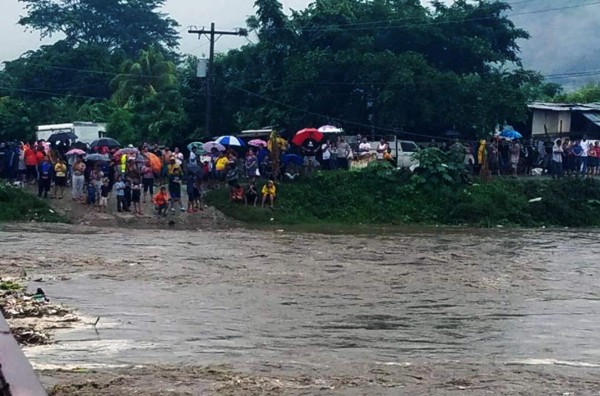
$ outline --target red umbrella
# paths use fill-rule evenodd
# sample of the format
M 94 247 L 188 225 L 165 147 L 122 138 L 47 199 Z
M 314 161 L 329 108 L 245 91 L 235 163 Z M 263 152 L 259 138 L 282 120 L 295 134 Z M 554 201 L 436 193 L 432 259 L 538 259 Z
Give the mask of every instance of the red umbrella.
M 293 143 L 299 146 L 303 144 L 305 141 L 310 139 L 319 142 L 323 139 L 324 135 L 315 128 L 306 128 L 298 131 L 292 140 L 292 144 Z

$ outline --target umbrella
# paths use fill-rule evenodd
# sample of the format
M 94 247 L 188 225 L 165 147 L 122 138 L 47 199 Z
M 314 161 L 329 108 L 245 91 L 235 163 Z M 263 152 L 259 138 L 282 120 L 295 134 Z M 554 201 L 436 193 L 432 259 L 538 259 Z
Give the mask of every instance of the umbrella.
M 85 143 L 80 141 L 78 142 L 73 143 L 70 147 L 76 149 L 84 150 L 84 151 L 88 149 L 88 145 Z
M 135 158 L 135 162 L 141 164 L 145 164 L 147 160 L 147 158 L 138 152 Z
M 241 147 L 245 146 L 245 143 L 240 139 L 234 136 L 223 136 L 216 139 L 217 144 L 218 143 L 219 143 L 224 146 L 236 146 Z
M 85 151 L 80 149 L 75 148 L 66 152 L 66 155 L 70 156 L 73 155 L 83 155 L 87 153 Z
M 318 130 L 319 132 L 324 133 L 343 133 L 344 131 L 343 129 L 335 126 L 329 125 L 325 125 L 318 128 Z
M 323 139 L 324 135 L 316 129 L 312 128 L 307 128 L 302 130 L 298 131 L 292 140 L 292 144 L 293 143 L 299 146 L 303 144 L 306 140 L 310 139 L 319 142 Z
M 192 151 L 193 148 L 200 149 L 200 151 L 203 151 L 203 144 L 205 143 L 199 142 L 191 142 L 193 143 L 189 143 L 187 146 L 188 151 Z M 197 152 L 198 154 L 202 154 L 201 152 Z
M 110 162 L 110 157 L 109 159 L 108 155 L 96 154 L 90 154 L 85 157 L 85 161 L 94 161 Z
M 158 173 L 161 171 L 162 167 L 162 162 L 160 158 L 154 154 L 149 152 L 143 154 L 145 155 L 145 156 L 150 163 L 150 165 L 152 168 L 154 172 Z
M 290 163 L 301 166 L 303 164 L 303 160 L 302 156 L 295 154 L 287 154 L 282 156 L 282 161 L 286 166 Z
M 111 148 L 118 148 L 122 145 L 119 142 L 114 139 L 110 138 L 103 138 L 96 140 L 90 145 L 93 147 L 100 147 L 105 146 Z
M 50 143 L 55 143 L 59 141 L 63 142 L 69 140 L 75 140 L 79 137 L 72 132 L 58 132 L 60 133 L 55 133 L 51 135 L 48 139 L 49 144 Z
M 521 139 L 523 136 L 518 132 L 514 130 L 504 130 L 500 135 L 500 137 L 513 140 L 516 139 Z
M 267 147 L 268 143 L 266 141 L 259 139 L 253 139 L 248 142 L 248 145 L 256 147 Z
M 224 151 L 227 149 L 220 143 L 211 141 L 211 142 L 204 143 L 202 147 L 207 152 L 211 152 L 212 149 L 215 148 L 219 151 Z
M 132 156 L 136 156 L 139 154 L 139 150 L 135 148 L 124 148 L 119 150 L 112 156 L 115 157 L 120 157 L 124 155 Z

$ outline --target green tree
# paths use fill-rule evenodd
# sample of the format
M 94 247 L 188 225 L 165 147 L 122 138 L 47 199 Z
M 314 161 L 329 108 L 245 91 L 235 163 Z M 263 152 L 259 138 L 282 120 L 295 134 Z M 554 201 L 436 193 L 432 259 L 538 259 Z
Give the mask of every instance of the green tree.
M 139 102 L 148 97 L 155 95 L 159 92 L 178 90 L 178 82 L 175 63 L 165 59 L 161 51 L 155 48 L 151 48 L 140 52 L 136 60 L 128 60 L 123 63 L 120 69 L 120 74 L 113 79 L 110 84 L 114 92 L 113 97 L 117 104 L 122 105 L 130 105 Z
M 63 34 L 67 43 L 74 47 L 81 44 L 90 45 L 98 45 L 111 50 L 121 49 L 132 58 L 141 50 L 154 45 L 169 49 L 177 48 L 179 36 L 175 28 L 179 26 L 177 22 L 163 13 L 158 11 L 164 4 L 165 0 L 137 0 L 133 1 L 107 0 L 18 0 L 24 4 L 27 14 L 19 19 L 19 24 L 32 29 L 40 31 L 42 37 L 48 37 L 57 34 Z

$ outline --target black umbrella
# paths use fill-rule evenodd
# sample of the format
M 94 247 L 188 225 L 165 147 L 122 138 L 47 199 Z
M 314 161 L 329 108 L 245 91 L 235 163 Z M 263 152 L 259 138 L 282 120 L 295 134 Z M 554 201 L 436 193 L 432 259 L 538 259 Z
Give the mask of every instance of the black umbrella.
M 112 149 L 113 148 L 117 148 L 122 147 L 120 143 L 114 139 L 110 138 L 101 138 L 91 143 L 91 147 L 107 147 Z
M 58 132 L 60 133 L 55 133 L 50 136 L 47 141 L 53 144 L 59 141 L 64 142 L 68 140 L 75 140 L 79 137 L 72 132 Z
M 87 151 L 88 147 L 88 146 L 86 143 L 82 142 L 76 142 L 72 144 L 71 143 L 70 148 L 75 148 L 80 149 L 86 151 Z

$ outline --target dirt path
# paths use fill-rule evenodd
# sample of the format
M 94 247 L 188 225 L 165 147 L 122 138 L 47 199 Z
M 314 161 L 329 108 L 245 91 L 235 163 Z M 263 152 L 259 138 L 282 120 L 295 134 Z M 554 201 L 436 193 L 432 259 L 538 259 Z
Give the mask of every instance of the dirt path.
M 142 215 L 138 215 L 131 212 L 117 212 L 115 197 L 109 200 L 107 213 L 100 212 L 98 207 L 90 206 L 73 201 L 70 197 L 70 190 L 66 189 L 63 199 L 49 198 L 48 200 L 53 209 L 64 216 L 73 224 L 97 227 L 106 227 L 140 229 L 175 229 L 186 230 L 222 228 L 228 228 L 240 225 L 224 215 L 213 207 L 205 206 L 201 211 L 194 213 L 181 212 L 177 206 L 175 212 L 171 211 L 165 216 L 156 216 L 154 207 L 149 198 L 146 203 L 142 203 Z M 34 187 L 28 187 L 28 191 L 35 195 Z

